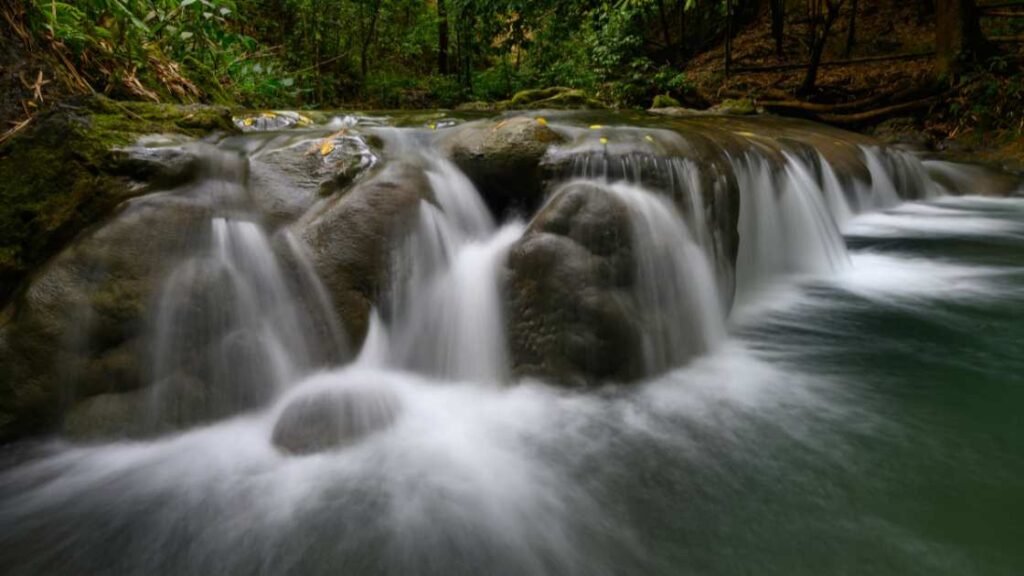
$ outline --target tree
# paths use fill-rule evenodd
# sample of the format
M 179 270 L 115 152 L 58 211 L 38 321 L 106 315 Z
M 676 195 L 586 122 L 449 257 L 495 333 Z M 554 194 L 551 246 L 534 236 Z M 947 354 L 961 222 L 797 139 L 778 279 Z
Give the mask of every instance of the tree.
M 437 0 L 438 32 L 438 72 L 443 75 L 447 75 L 449 72 L 448 62 L 449 54 L 449 37 L 447 7 L 447 0 Z
M 810 13 L 809 41 L 810 49 L 810 59 L 804 80 L 798 92 L 802 94 L 808 94 L 813 91 L 820 63 L 832 26 L 839 15 L 843 0 L 810 0 L 808 6 Z
M 855 29 L 858 0 L 852 0 L 848 25 L 847 30 L 847 35 L 845 51 L 845 57 L 849 58 L 852 52 L 852 49 L 855 43 Z
M 771 14 L 771 29 L 775 45 L 776 55 L 781 59 L 783 55 L 783 40 L 785 12 L 785 0 L 771 0 L 770 8 Z
M 987 52 L 987 45 L 979 25 L 977 8 L 974 0 L 935 0 L 936 24 L 936 49 L 939 69 L 941 73 L 956 74 L 964 63 L 975 59 Z

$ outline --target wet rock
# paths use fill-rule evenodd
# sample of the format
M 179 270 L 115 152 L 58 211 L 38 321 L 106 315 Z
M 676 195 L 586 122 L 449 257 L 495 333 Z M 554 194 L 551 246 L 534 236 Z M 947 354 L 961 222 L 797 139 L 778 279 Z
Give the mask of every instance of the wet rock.
M 343 323 L 354 344 L 360 343 L 365 336 L 368 326 L 370 310 L 387 286 L 392 240 L 407 227 L 417 213 L 420 202 L 431 198 L 430 186 L 422 167 L 407 163 L 396 162 L 387 165 L 343 195 L 330 198 L 323 207 L 308 215 L 296 224 L 297 236 L 307 244 L 313 265 L 328 291 Z
M 4 344 L 0 351 L 0 439 L 43 429 L 55 423 L 65 406 L 62 400 L 137 389 L 143 382 L 140 339 L 146 328 L 143 319 L 171 262 L 189 248 L 191 242 L 208 234 L 209 219 L 205 208 L 165 194 L 136 200 L 108 224 L 81 238 L 62 252 L 34 276 L 31 284 L 0 314 Z
M 291 401 L 282 411 L 274 427 L 271 442 L 283 452 L 298 455 L 302 455 L 340 448 L 392 426 L 399 416 L 401 406 L 398 398 L 392 391 L 367 387 L 334 390 L 324 390 L 300 396 Z
M 752 100 L 748 98 L 741 99 L 727 99 L 709 109 L 709 112 L 717 114 L 736 115 L 752 115 L 758 112 Z
M 143 391 L 115 394 L 105 394 L 89 398 L 74 406 L 65 417 L 63 431 L 69 438 L 79 441 L 88 441 L 138 437 L 144 435 L 146 431 L 144 427 L 146 395 Z
M 238 117 L 233 119 L 236 127 L 243 131 L 262 131 L 281 130 L 296 127 L 311 126 L 313 122 L 308 116 L 292 111 L 266 111 L 260 113 Z
M 543 119 L 523 116 L 501 120 L 492 120 L 468 123 L 447 131 L 438 144 L 458 167 L 470 178 L 480 191 L 492 213 L 500 216 L 512 211 L 531 213 L 540 205 L 544 194 L 543 177 L 540 162 L 550 146 L 562 142 L 563 138 L 548 127 Z
M 30 127 L 0 147 L 0 304 L 6 303 L 25 276 L 59 251 L 78 233 L 109 215 L 120 202 L 148 191 L 147 178 L 175 178 L 187 172 L 190 159 L 184 156 L 175 161 L 176 166 L 152 171 L 155 163 L 138 161 L 128 150 L 143 134 L 166 133 L 196 136 L 210 132 L 234 130 L 227 108 L 204 106 L 177 106 L 126 102 L 116 103 L 100 96 L 72 99 L 40 115 Z
M 561 189 L 535 218 L 521 240 L 512 247 L 506 265 L 506 280 L 510 353 L 514 371 L 521 376 L 538 377 L 554 383 L 572 386 L 582 386 L 607 381 L 629 381 L 640 376 L 640 335 L 628 290 L 634 278 L 627 208 L 621 202 L 600 188 L 587 184 L 572 184 Z

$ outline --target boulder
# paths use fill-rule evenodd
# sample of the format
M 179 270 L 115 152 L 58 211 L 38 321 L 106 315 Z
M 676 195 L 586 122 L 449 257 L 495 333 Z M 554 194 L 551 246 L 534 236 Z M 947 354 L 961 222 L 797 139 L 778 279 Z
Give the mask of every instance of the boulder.
M 145 434 L 146 406 L 146 395 L 143 390 L 133 392 L 104 394 L 87 399 L 74 406 L 64 418 L 63 432 L 71 439 L 79 441 L 88 441 L 138 437 Z
M 116 218 L 70 245 L 34 276 L 26 288 L 5 308 L 0 318 L 0 403 L 0 440 L 52 427 L 70 400 L 137 389 L 143 382 L 141 359 L 146 355 L 139 342 L 146 329 L 144 317 L 170 264 L 188 250 L 195 238 L 204 238 L 208 231 L 207 208 L 170 195 L 155 195 L 134 200 Z
M 77 234 L 106 217 L 123 201 L 149 190 L 150 179 L 157 180 L 188 178 L 192 158 L 183 153 L 168 166 L 141 158 L 130 149 L 141 136 L 154 133 L 199 136 L 214 131 L 233 131 L 231 117 L 226 108 L 207 106 L 179 106 L 139 103 L 116 103 L 101 96 L 90 96 L 71 100 L 40 115 L 30 127 L 0 146 L 0 305 L 6 303 L 26 276 L 58 252 Z
M 562 187 L 534 219 L 526 233 L 511 249 L 506 266 L 507 311 L 510 353 L 514 372 L 521 376 L 536 377 L 563 385 L 582 386 L 608 381 L 629 381 L 641 376 L 640 337 L 630 293 L 634 270 L 627 208 L 621 202 L 599 187 L 581 182 Z
M 307 244 L 313 266 L 324 284 L 354 345 L 358 345 L 364 338 L 368 328 L 370 310 L 387 286 L 392 242 L 413 220 L 422 201 L 429 201 L 432 197 L 429 183 L 421 166 L 393 161 L 344 194 L 328 199 L 325 205 L 313 211 L 296 224 L 297 236 Z
M 543 178 L 540 162 L 550 147 L 563 141 L 562 137 L 548 126 L 543 119 L 523 116 L 499 120 L 491 120 L 467 123 L 447 131 L 440 139 L 439 146 L 450 158 L 473 182 L 480 191 L 492 213 L 499 217 L 511 211 L 531 214 L 542 202 L 544 193 Z
M 271 442 L 284 453 L 302 455 L 340 448 L 393 425 L 399 415 L 401 406 L 397 395 L 386 389 L 367 387 L 322 390 L 302 395 L 290 401 L 279 415 L 272 433 Z

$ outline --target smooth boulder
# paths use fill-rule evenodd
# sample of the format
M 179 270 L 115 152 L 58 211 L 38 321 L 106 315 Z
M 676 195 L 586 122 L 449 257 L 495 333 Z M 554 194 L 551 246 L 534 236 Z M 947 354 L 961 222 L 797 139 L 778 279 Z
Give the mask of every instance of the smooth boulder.
M 422 166 L 401 162 L 395 162 L 387 165 L 342 195 L 329 198 L 325 205 L 309 214 L 297 223 L 297 235 L 307 245 L 313 266 L 326 288 L 347 332 L 356 346 L 364 339 L 368 327 L 371 308 L 380 302 L 381 294 L 387 290 L 392 246 L 395 238 L 408 228 L 423 201 L 431 201 L 432 193 Z
M 401 406 L 397 395 L 387 389 L 370 387 L 350 387 L 350 388 L 322 390 L 299 396 L 286 405 L 278 417 L 273 430 L 271 441 L 277 448 L 286 453 L 296 455 L 310 454 L 340 448 L 393 425 L 399 415 Z
M 470 179 L 478 189 L 492 213 L 500 217 L 512 212 L 528 214 L 540 206 L 544 197 L 544 174 L 539 163 L 551 146 L 564 142 L 563 137 L 549 127 L 544 119 L 525 116 L 467 123 L 448 130 L 440 139 L 439 146 L 446 154 Z
M 507 311 L 510 353 L 514 371 L 518 376 L 534 377 L 569 386 L 585 386 L 607 381 L 631 381 L 641 376 L 640 351 L 640 333 L 630 292 L 635 277 L 628 210 L 624 204 L 599 186 L 575 182 L 560 189 L 532 222 L 526 234 L 511 248 L 506 266 Z

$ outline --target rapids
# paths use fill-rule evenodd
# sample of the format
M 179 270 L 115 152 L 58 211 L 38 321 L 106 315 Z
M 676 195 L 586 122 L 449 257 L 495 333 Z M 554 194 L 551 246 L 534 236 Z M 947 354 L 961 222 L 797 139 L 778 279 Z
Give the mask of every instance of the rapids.
M 133 435 L 84 442 L 60 436 L 12 444 L 0 451 L 0 565 L 4 574 L 404 574 L 615 575 L 628 574 L 1018 574 L 1024 567 L 1024 441 L 1019 413 L 1024 391 L 1024 200 L 984 198 L 974 168 L 851 140 L 853 170 L 825 149 L 781 143 L 806 125 L 764 127 L 779 143 L 746 124 L 725 130 L 708 118 L 672 127 L 601 125 L 571 115 L 549 121 L 564 140 L 546 153 L 553 174 L 541 214 L 579 185 L 621 207 L 630 237 L 615 249 L 630 256 L 616 299 L 628 301 L 638 324 L 641 382 L 576 389 L 517 372 L 507 335 L 506 260 L 534 230 L 534 214 L 495 211 L 472 182 L 436 145 L 437 126 L 393 127 L 390 119 L 348 116 L 323 125 L 234 136 L 198 147 L 214 171 L 165 195 L 201 208 L 201 224 L 180 255 L 170 257 L 145 319 L 146 394 Z M 326 212 L 330 197 L 304 203 L 299 183 L 282 183 L 266 162 L 316 146 L 338 130 L 354 139 L 360 167 L 403 160 L 421 169 L 428 189 L 407 226 L 393 232 L 383 288 L 360 339 L 343 322 L 297 228 Z M 275 439 L 305 417 L 284 417 L 294 407 L 346 420 L 328 445 L 307 444 L 309 430 L 297 431 L 298 450 L 284 450 Z M 738 191 L 735 238 L 720 225 L 730 185 Z M 275 191 L 273 217 L 266 217 L 267 190 Z

